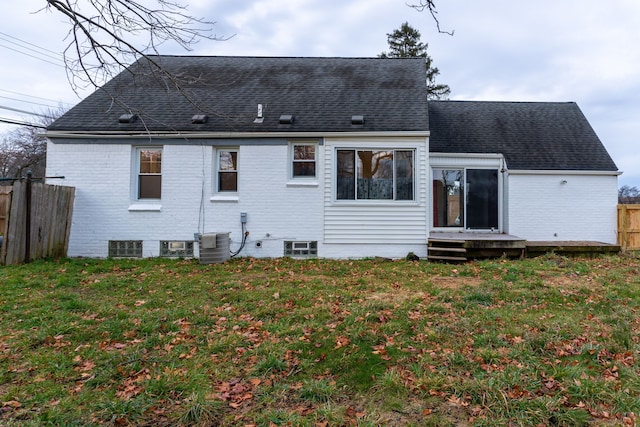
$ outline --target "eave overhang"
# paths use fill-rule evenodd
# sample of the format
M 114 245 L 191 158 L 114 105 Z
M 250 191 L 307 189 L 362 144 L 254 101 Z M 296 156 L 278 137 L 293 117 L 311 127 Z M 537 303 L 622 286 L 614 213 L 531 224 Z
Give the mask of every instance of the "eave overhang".
M 64 131 L 48 131 L 44 135 L 51 140 L 60 139 L 87 139 L 124 140 L 145 138 L 154 140 L 171 139 L 185 139 L 189 140 L 202 139 L 238 139 L 261 138 L 314 138 L 337 137 L 419 137 L 427 138 L 431 135 L 429 131 L 359 131 L 337 132 L 135 132 L 131 133 L 113 132 L 86 132 Z

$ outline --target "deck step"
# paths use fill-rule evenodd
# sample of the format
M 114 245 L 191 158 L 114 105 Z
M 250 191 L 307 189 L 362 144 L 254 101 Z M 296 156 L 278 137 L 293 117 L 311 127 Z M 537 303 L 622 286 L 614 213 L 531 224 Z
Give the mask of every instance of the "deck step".
M 429 238 L 428 241 L 430 243 L 435 243 L 454 244 L 463 245 L 467 241 L 463 240 L 441 239 L 433 238 Z
M 456 252 L 465 253 L 468 251 L 464 248 L 452 247 L 442 247 L 428 246 L 428 250 L 430 251 L 447 252 Z
M 468 260 L 467 256 L 467 250 L 465 247 L 466 242 L 464 240 L 450 239 L 446 239 L 428 238 L 428 252 L 427 259 L 432 261 L 455 262 L 464 262 Z

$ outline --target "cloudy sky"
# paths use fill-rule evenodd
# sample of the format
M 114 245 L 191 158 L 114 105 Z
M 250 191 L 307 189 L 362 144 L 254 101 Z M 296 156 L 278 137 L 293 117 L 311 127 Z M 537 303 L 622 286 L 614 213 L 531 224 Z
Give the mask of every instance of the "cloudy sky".
M 640 186 L 640 6 L 638 0 L 539 0 L 535 2 L 507 0 L 437 0 L 439 21 L 443 30 L 454 31 L 454 36 L 439 34 L 432 18 L 407 6 L 412 0 L 298 0 L 287 2 L 280 0 L 185 0 L 191 14 L 217 22 L 213 30 L 221 37 L 234 36 L 227 40 L 201 42 L 189 53 L 167 45 L 165 54 L 217 55 L 374 57 L 387 49 L 387 35 L 406 21 L 421 32 L 422 40 L 430 45 L 428 51 L 440 73 L 438 82 L 451 86 L 451 100 L 529 101 L 576 101 L 624 175 L 619 178 L 620 185 Z M 0 118 L 29 122 L 35 117 L 24 112 L 40 113 L 48 108 L 69 107 L 88 94 L 88 89 L 75 94 L 69 84 L 60 56 L 68 29 L 62 16 L 45 9 L 46 0 L 23 0 L 14 2 L 0 14 Z M 12 130 L 11 126 L 1 125 L 0 132 Z

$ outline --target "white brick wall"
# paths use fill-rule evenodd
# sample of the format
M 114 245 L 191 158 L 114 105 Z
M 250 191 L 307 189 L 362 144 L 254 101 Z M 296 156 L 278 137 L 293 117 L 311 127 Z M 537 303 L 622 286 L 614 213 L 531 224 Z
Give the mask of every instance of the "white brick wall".
M 577 175 L 572 174 L 544 175 L 530 175 L 518 174 L 509 176 L 508 191 L 508 232 L 528 240 L 589 240 L 615 244 L 616 240 L 617 220 L 617 176 Z
M 162 207 L 160 212 L 130 211 L 129 207 L 132 203 L 132 158 L 134 151 L 130 145 L 85 145 L 48 143 L 48 175 L 64 175 L 65 179 L 55 184 L 75 186 L 77 190 L 68 256 L 107 257 L 109 240 L 144 240 L 144 256 L 158 256 L 160 240 L 191 240 L 197 232 L 231 232 L 232 250 L 236 249 L 242 238 L 240 212 L 246 212 L 248 216 L 247 230 L 251 233 L 242 255 L 269 257 L 283 256 L 283 240 L 315 240 L 320 242 L 322 237 L 322 186 L 300 187 L 288 186 L 288 146 L 240 146 L 239 151 L 239 196 L 236 202 L 213 201 L 213 147 L 168 145 L 163 146 L 162 171 Z M 263 243 L 261 248 L 255 247 L 258 240 Z
M 246 211 L 248 219 L 247 228 L 250 234 L 241 256 L 278 257 L 283 255 L 284 240 L 312 240 L 320 242 L 322 235 L 322 189 L 320 185 L 301 187 L 289 185 L 288 174 L 289 148 L 285 144 L 276 146 L 241 146 L 239 152 L 239 189 L 237 202 L 210 201 L 208 196 L 205 232 L 224 231 L 231 231 L 232 250 L 236 249 L 242 238 L 240 214 Z M 257 240 L 263 244 L 261 248 L 256 247 Z M 317 170 L 321 170 L 320 163 Z

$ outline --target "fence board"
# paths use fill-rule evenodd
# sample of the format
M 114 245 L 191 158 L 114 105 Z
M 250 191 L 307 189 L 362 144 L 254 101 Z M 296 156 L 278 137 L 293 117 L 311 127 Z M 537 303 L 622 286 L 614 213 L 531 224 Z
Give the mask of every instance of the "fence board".
M 618 206 L 618 243 L 623 251 L 630 250 L 640 250 L 640 204 L 623 204 Z
M 8 214 L 10 204 L 12 187 L 8 186 L 0 186 L 0 234 L 4 236 L 6 232 Z
M 75 192 L 75 188 L 71 187 L 57 186 L 40 183 L 31 183 L 31 200 L 29 254 L 30 259 L 49 257 L 65 257 L 67 252 Z M 15 181 L 12 190 L 12 196 L 9 203 L 5 238 L 0 253 L 0 264 L 15 264 L 25 261 L 27 226 L 26 217 L 27 213 L 26 198 L 27 182 Z

